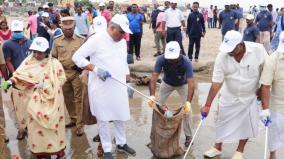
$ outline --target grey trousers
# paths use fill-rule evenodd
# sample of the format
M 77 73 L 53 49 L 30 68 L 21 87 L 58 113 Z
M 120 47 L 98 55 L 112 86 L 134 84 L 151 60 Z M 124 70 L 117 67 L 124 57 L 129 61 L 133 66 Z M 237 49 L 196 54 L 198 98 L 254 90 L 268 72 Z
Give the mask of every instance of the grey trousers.
M 171 94 L 173 91 L 177 91 L 181 99 L 183 105 L 186 102 L 188 93 L 188 86 L 187 84 L 180 86 L 176 86 L 178 87 L 172 86 L 167 84 L 163 81 L 160 86 L 158 97 L 157 101 L 161 104 L 165 104 L 165 103 L 167 99 Z M 193 125 L 192 120 L 191 116 L 192 117 L 191 113 L 186 113 L 188 114 L 184 114 L 183 119 L 183 127 L 185 136 L 192 136 L 192 127 Z M 170 110 L 177 109 L 177 107 L 169 106 L 169 108 Z
M 157 53 L 158 52 L 164 53 L 166 45 L 166 36 L 163 35 L 162 32 L 156 32 L 155 35 L 155 44 L 157 49 Z M 161 50 L 161 48 L 160 41 L 162 44 L 163 50 Z

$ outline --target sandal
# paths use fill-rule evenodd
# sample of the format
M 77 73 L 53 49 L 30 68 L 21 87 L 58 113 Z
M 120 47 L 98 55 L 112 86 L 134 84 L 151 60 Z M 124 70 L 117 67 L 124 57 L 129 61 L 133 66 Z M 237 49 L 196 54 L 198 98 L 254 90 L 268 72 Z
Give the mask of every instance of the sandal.
M 104 155 L 104 151 L 102 147 L 102 145 L 100 142 L 97 148 L 97 157 L 103 157 Z
M 56 159 L 66 159 L 65 152 L 63 151 L 58 154 Z
M 76 134 L 78 137 L 84 135 L 84 129 L 82 128 L 77 128 L 76 130 Z
M 26 135 L 27 137 L 27 132 L 25 130 L 21 129 L 18 131 L 17 138 L 18 140 L 22 140 L 25 139 Z

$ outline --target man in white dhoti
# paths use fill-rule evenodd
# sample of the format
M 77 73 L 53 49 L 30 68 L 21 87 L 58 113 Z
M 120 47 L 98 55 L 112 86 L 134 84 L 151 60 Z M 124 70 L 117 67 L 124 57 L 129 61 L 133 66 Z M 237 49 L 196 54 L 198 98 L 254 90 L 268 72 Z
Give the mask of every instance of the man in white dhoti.
M 105 159 L 113 159 L 111 151 L 112 149 L 112 141 L 109 126 L 109 121 L 113 121 L 115 134 L 114 134 L 117 147 L 117 151 L 124 152 L 135 156 L 136 152 L 126 144 L 125 121 L 130 120 L 129 100 L 128 102 L 127 88 L 123 85 L 113 80 L 111 76 L 121 81 L 126 83 L 126 76 L 129 75 L 129 70 L 127 62 L 127 51 L 126 42 L 123 38 L 125 33 L 131 33 L 129 27 L 129 23 L 126 17 L 122 15 L 115 15 L 109 24 L 107 31 L 101 32 L 90 37 L 74 55 L 72 59 L 78 67 L 83 68 L 90 71 L 89 76 L 88 88 L 90 103 L 90 108 L 93 115 L 97 117 L 100 138 L 104 152 Z M 85 58 L 90 56 L 90 62 Z
M 269 126 L 269 136 L 268 140 L 270 153 L 270 159 L 276 159 L 276 151 L 284 142 L 284 96 L 283 98 L 284 92 L 284 31 L 280 35 L 279 44 L 278 48 L 275 53 L 271 54 L 265 61 L 265 63 L 261 77 L 260 82 L 262 84 L 261 91 L 262 104 L 263 110 L 261 113 L 262 122 L 266 122 L 267 118 L 270 118 L 270 113 L 272 122 Z
M 222 148 L 222 143 L 229 143 L 237 141 L 239 144 L 237 149 L 232 159 L 243 159 L 243 154 L 244 148 L 249 138 L 256 137 L 257 133 L 258 119 L 258 110 L 256 93 L 259 87 L 259 81 L 261 68 L 264 63 L 266 52 L 265 48 L 259 44 L 251 42 L 243 42 L 241 34 L 236 31 L 228 31 L 225 36 L 223 42 L 220 47 L 220 52 L 216 58 L 215 63 L 212 80 L 212 83 L 206 103 L 204 107 L 202 107 L 201 112 L 209 113 L 212 102 L 220 89 L 221 89 L 219 100 L 218 119 L 216 125 L 216 139 L 215 146 L 205 153 L 204 156 L 209 157 L 214 157 L 221 154 Z

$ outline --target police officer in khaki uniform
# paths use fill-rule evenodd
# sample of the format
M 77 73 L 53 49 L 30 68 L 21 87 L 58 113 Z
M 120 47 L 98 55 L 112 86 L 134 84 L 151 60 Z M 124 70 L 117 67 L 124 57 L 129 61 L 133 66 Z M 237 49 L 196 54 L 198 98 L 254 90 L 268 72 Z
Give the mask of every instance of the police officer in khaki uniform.
M 66 125 L 66 127 L 73 127 L 76 123 L 76 132 L 77 136 L 82 136 L 84 133 L 83 127 L 84 125 L 82 118 L 83 109 L 82 100 L 82 87 L 83 85 L 81 81 L 79 75 L 80 77 L 81 70 L 76 66 L 72 60 L 73 55 L 79 48 L 84 42 L 84 37 L 79 36 L 74 34 L 75 25 L 75 21 L 74 17 L 63 17 L 61 20 L 63 35 L 59 36 L 54 40 L 54 44 L 52 50 L 52 55 L 60 61 L 64 68 L 66 74 L 67 80 L 63 87 L 63 90 L 66 106 L 71 118 L 71 123 Z
M 1 90 L 0 92 L 0 159 L 4 159 L 5 157 L 4 151 L 5 145 L 5 133 L 4 124 L 5 120 L 4 115 L 3 104 Z M 6 68 L 5 61 L 2 49 L 2 45 L 0 42 L 0 69 L 1 73 L 5 80 L 9 79 L 8 78 L 8 76 Z

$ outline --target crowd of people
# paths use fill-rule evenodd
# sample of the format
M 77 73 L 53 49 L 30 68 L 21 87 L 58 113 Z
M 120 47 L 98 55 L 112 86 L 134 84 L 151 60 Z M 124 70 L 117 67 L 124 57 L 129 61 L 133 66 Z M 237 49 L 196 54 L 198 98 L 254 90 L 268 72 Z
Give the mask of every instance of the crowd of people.
M 113 159 L 112 148 L 113 141 L 109 125 L 113 123 L 116 150 L 135 156 L 137 152 L 127 144 L 126 135 L 126 121 L 130 120 L 129 97 L 132 89 L 128 64 L 134 62 L 134 53 L 137 61 L 141 61 L 141 41 L 143 33 L 143 24 L 146 19 L 144 12 L 137 4 L 133 4 L 122 11 L 115 9 L 114 0 L 106 4 L 101 2 L 98 7 L 90 5 L 84 10 L 84 6 L 78 4 L 73 7 L 70 3 L 58 13 L 51 2 L 35 11 L 28 11 L 27 27 L 21 20 L 12 20 L 10 27 L 2 10 L 0 10 L 0 38 L 1 42 L 0 57 L 0 69 L 2 77 L 6 80 L 1 84 L 1 88 L 12 97 L 18 131 L 17 140 L 27 139 L 29 149 L 34 156 L 39 159 L 50 159 L 53 155 L 60 159 L 66 158 L 65 151 L 66 146 L 65 129 L 75 127 L 75 134 L 79 137 L 84 135 L 84 126 L 86 122 L 83 115 L 86 108 L 96 120 L 99 134 L 95 136 L 93 140 L 101 144 L 104 159 Z M 218 118 L 216 124 L 216 144 L 210 149 L 203 155 L 210 158 L 221 155 L 223 143 L 238 141 L 239 145 L 232 159 L 243 159 L 245 146 L 248 140 L 258 135 L 259 107 L 262 106 L 260 117 L 265 126 L 269 128 L 269 141 L 270 159 L 276 159 L 276 152 L 284 141 L 283 125 L 284 117 L 284 74 L 283 70 L 284 44 L 284 9 L 279 13 L 273 10 L 272 4 L 260 6 L 260 13 L 244 15 L 243 10 L 237 5 L 225 4 L 223 12 L 212 6 L 207 10 L 200 10 L 199 2 L 195 2 L 188 6 L 188 14 L 185 18 L 181 10 L 177 8 L 178 0 L 170 0 L 159 6 L 155 5 L 152 13 L 150 26 L 154 34 L 157 51 L 154 55 L 157 59 L 153 71 L 149 86 L 150 94 L 148 106 L 153 109 L 152 127 L 149 147 L 154 155 L 161 158 L 171 158 L 177 155 L 182 155 L 183 151 L 179 144 L 181 126 L 185 136 L 184 146 L 188 147 L 192 141 L 193 133 L 191 106 L 195 88 L 192 62 L 198 62 L 200 49 L 201 39 L 205 37 L 206 29 L 216 28 L 218 20 L 223 42 L 219 48 L 220 52 L 215 60 L 211 87 L 205 104 L 201 109 L 202 117 L 206 118 L 209 112 L 213 101 L 219 91 L 218 112 Z M 4 152 L 5 142 L 9 142 L 4 132 L 4 122 L 3 103 L 0 99 L 1 108 L 0 115 L 0 159 L 5 158 Z M 177 108 L 166 105 L 166 101 L 173 91 L 177 91 L 181 98 L 182 106 Z M 189 37 L 188 56 L 186 56 L 182 41 L 184 37 Z M 156 84 L 162 71 L 164 73 L 158 95 L 156 95 Z M 242 22 L 245 16 L 247 24 L 246 28 L 242 29 Z

